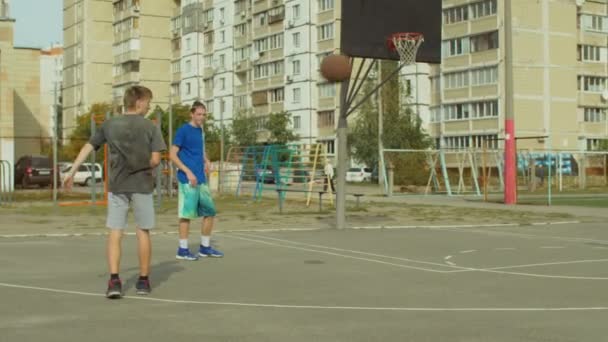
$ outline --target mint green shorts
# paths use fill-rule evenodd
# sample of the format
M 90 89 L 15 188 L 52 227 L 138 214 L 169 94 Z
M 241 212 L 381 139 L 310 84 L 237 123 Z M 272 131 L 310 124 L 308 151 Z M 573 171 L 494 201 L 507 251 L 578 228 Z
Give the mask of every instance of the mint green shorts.
M 178 217 L 184 219 L 195 219 L 201 217 L 212 217 L 216 216 L 216 211 L 214 202 L 207 184 L 199 184 L 195 186 L 179 183 L 178 194 Z

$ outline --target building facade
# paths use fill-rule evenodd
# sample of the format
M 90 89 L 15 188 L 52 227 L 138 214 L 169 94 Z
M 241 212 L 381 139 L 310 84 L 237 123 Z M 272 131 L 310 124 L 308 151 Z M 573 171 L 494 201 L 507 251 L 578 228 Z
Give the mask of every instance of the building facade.
M 597 147 L 601 140 L 608 138 L 606 112 L 608 93 L 604 94 L 607 75 L 608 14 L 606 0 L 568 1 L 538 1 L 512 0 L 512 18 L 505 18 L 505 1 L 487 0 L 478 1 L 464 0 L 445 0 L 443 14 L 443 64 L 433 67 L 431 82 L 431 115 L 430 134 L 436 138 L 437 145 L 446 148 L 499 147 L 504 136 L 506 85 L 505 53 L 512 53 L 513 97 L 513 110 L 518 148 L 565 150 L 591 150 Z M 511 52 L 504 49 L 507 35 L 511 36 L 513 44 Z M 508 19 L 512 24 L 512 32 L 506 32 L 503 24 Z
M 43 129 L 49 136 L 53 136 L 53 131 L 55 126 L 54 119 L 54 115 L 58 114 L 58 123 L 57 121 L 58 134 L 61 134 L 61 111 L 57 107 L 61 106 L 61 93 L 63 78 L 62 74 L 63 66 L 63 47 L 54 45 L 49 48 L 41 50 L 40 63 L 40 110 L 41 122 Z
M 3 0 L 0 4 L 0 160 L 4 160 L 13 165 L 18 158 L 27 154 L 40 154 L 48 140 L 47 124 L 40 115 L 40 50 L 34 48 L 14 47 L 14 28 L 15 20 L 10 17 L 9 0 Z

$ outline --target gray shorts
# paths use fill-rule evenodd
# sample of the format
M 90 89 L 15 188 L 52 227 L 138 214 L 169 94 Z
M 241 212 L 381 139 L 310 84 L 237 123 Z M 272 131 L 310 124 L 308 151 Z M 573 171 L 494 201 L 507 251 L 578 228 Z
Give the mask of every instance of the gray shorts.
M 107 219 L 106 224 L 109 229 L 125 229 L 127 226 L 127 217 L 130 205 L 132 205 L 134 215 L 137 228 L 144 229 L 154 229 L 155 221 L 154 198 L 152 193 L 148 194 L 137 193 L 121 194 L 108 193 Z

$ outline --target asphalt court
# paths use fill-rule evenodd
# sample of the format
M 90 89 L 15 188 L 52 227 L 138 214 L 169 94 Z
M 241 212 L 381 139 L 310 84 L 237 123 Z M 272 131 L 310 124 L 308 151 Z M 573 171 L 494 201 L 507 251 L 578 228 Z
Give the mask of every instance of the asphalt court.
M 508 226 L 451 226 L 384 229 L 308 230 L 217 232 L 214 243 L 227 254 L 225 258 L 188 262 L 174 260 L 176 234 L 161 234 L 153 236 L 152 293 L 149 297 L 136 297 L 133 286 L 138 272 L 134 236 L 125 236 L 121 276 L 125 283 L 125 299 L 111 302 L 103 297 L 107 277 L 105 259 L 105 238 L 101 236 L 0 237 L 0 302 L 0 334 L 8 341 L 51 341 L 124 339 L 145 336 L 148 341 L 198 337 L 219 341 L 374 341 L 389 340 L 446 341 L 601 341 L 606 335 L 605 321 L 608 316 L 608 232 L 601 223 L 563 223 L 554 225 Z

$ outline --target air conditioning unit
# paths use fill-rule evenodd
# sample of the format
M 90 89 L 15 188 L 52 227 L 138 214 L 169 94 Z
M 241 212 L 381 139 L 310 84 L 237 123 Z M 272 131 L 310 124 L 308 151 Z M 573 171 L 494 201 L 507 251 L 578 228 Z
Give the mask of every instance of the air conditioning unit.
M 273 5 L 277 5 L 279 2 L 279 0 L 273 0 L 272 3 Z
M 246 12 L 245 11 L 241 11 L 240 14 L 240 15 L 243 19 L 246 15 Z
M 253 51 L 251 57 L 252 60 L 255 61 L 259 60 L 261 56 L 259 52 L 255 51 Z
M 140 12 L 140 8 L 139 5 L 135 5 L 134 7 L 133 5 L 133 12 Z
M 219 20 L 220 25 L 224 25 L 224 20 L 222 19 Z
M 290 28 L 294 27 L 295 23 L 294 24 L 294 20 L 289 20 L 287 26 Z
M 293 81 L 292 76 L 290 75 L 286 75 L 285 79 L 286 83 L 292 83 Z

